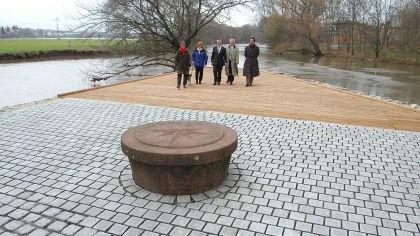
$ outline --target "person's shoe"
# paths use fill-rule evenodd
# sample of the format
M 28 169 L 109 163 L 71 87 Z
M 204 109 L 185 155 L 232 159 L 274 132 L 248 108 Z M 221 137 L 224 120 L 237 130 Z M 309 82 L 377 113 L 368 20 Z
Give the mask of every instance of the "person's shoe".
M 199 84 L 201 84 L 201 81 L 199 81 Z
M 184 88 L 187 88 L 186 85 L 183 85 Z
M 230 85 L 233 85 L 233 82 L 230 82 Z
M 198 80 L 197 82 L 196 80 L 196 84 L 199 84 Z
M 177 85 L 177 88 L 180 89 L 180 87 L 181 86 Z
M 220 85 L 220 82 L 218 82 L 218 85 Z
M 252 86 L 252 83 L 250 83 L 249 86 Z
M 229 81 L 226 81 L 226 83 L 229 83 Z
M 246 87 L 249 87 L 249 84 L 247 82 Z
M 216 82 L 214 82 L 213 85 L 216 85 Z

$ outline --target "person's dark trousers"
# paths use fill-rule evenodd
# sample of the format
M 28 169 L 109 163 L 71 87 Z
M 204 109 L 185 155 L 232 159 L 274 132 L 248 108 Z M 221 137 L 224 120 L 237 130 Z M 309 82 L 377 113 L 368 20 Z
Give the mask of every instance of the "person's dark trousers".
M 195 78 L 197 84 L 198 82 L 200 85 L 203 78 L 203 67 L 196 67 L 195 70 Z
M 220 84 L 221 80 L 221 75 L 223 67 L 213 67 L 214 79 L 214 84 Z
M 185 74 L 179 74 L 177 76 L 177 87 L 179 87 L 181 83 L 181 81 L 182 75 L 183 75 L 183 85 L 185 86 L 187 83 L 187 75 Z
M 229 73 L 227 83 L 228 83 L 232 84 L 234 80 L 234 77 L 232 71 L 232 67 L 230 59 L 229 62 L 229 66 L 228 70 L 229 68 Z
M 232 84 L 234 80 L 234 76 L 233 75 L 229 75 L 228 77 L 228 81 L 231 85 Z

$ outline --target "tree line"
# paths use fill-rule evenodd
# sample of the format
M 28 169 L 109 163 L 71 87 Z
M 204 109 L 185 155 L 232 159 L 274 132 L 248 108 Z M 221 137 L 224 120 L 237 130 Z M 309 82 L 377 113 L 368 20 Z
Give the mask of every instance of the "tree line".
M 371 55 L 376 58 L 383 57 L 405 60 L 416 61 L 420 59 L 420 15 L 420 0 L 415 0 L 262 0 L 258 2 L 261 18 L 260 25 L 263 29 L 265 38 L 268 43 L 279 50 L 307 48 L 313 55 L 318 56 L 340 52 L 351 54 Z
M 61 30 L 57 32 L 57 30 L 47 29 L 37 29 L 25 27 L 22 27 L 15 25 L 11 26 L 0 26 L 0 38 L 57 38 L 57 36 L 64 37 L 80 38 L 84 37 L 82 33 L 76 32 L 71 32 L 63 30 Z
M 234 38 L 237 43 L 248 43 L 251 36 L 255 37 L 259 41 L 263 41 L 263 32 L 260 26 L 256 24 L 252 25 L 248 24 L 241 26 L 230 26 L 226 24 L 220 23 L 213 21 L 208 25 L 204 31 L 200 32 L 196 38 L 195 38 L 194 42 L 199 40 L 203 41 L 207 45 L 211 45 L 215 44 L 216 39 L 221 39 L 226 44 L 230 38 Z

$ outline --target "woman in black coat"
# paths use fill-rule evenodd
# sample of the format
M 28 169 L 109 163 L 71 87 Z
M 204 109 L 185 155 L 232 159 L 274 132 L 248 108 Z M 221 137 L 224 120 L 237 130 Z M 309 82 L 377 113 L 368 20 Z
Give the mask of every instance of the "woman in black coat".
M 246 76 L 246 87 L 251 86 L 252 86 L 254 77 L 255 77 L 259 76 L 260 72 L 259 71 L 258 59 L 257 59 L 259 55 L 259 47 L 255 45 L 255 38 L 251 37 L 249 41 L 250 43 L 245 49 L 245 60 L 243 70 L 243 75 Z

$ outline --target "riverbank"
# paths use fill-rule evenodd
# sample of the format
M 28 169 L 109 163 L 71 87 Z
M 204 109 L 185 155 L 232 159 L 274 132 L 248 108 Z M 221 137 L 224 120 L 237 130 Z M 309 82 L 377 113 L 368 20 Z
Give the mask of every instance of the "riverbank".
M 211 69 L 206 67 L 203 85 L 191 85 L 186 89 L 176 90 L 175 85 L 175 74 L 173 73 L 154 77 L 150 79 L 135 81 L 127 83 L 77 92 L 59 95 L 59 97 L 67 97 L 120 102 L 137 103 L 150 105 L 174 107 L 198 110 L 217 111 L 264 116 L 305 120 L 320 121 L 334 123 L 368 126 L 406 130 L 420 131 L 420 110 L 414 109 L 340 90 L 318 84 L 318 85 L 288 76 L 266 72 L 262 72 L 261 76 L 255 79 L 255 85 L 247 89 L 244 85 L 244 77 L 235 78 L 235 84 L 231 86 L 224 83 L 220 86 L 213 86 Z
M 407 65 L 420 65 L 420 61 L 411 61 L 407 60 L 381 56 L 381 57 L 376 58 L 372 56 L 368 56 L 363 54 L 358 54 L 352 55 L 349 53 L 342 51 L 341 52 L 335 51 L 331 51 L 327 53 L 323 56 L 335 57 L 352 59 L 356 60 L 369 61 L 369 62 L 386 63 L 398 64 Z
M 108 41 L 100 39 L 39 39 L 27 38 L 25 39 L 15 38 L 9 39 L 0 39 L 0 62 L 10 62 L 26 60 L 49 59 L 74 58 L 90 58 L 102 56 L 107 56 L 111 55 L 111 51 L 108 46 L 111 44 Z
M 11 106 L 0 107 L 0 113 L 4 112 L 8 112 L 15 111 L 21 109 L 31 107 L 40 104 L 48 103 L 56 99 L 57 98 L 47 98 L 49 99 L 45 99 L 37 101 L 25 103 L 20 104 Z
M 420 61 L 407 60 L 381 56 L 381 57 L 376 58 L 373 56 L 368 55 L 359 53 L 352 55 L 344 51 L 329 51 L 324 53 L 321 57 L 332 57 L 349 59 L 354 60 L 366 61 L 380 63 L 400 64 L 403 65 L 420 65 Z M 289 49 L 285 50 L 274 48 L 272 52 L 276 55 L 286 55 L 284 56 L 302 55 L 313 56 L 311 51 L 307 49 Z
M 106 56 L 111 56 L 112 52 L 108 49 L 66 49 L 62 50 L 52 50 L 40 51 L 28 52 L 0 53 L 0 62 L 15 62 L 25 60 L 50 59 L 54 59 L 77 58 L 90 58 Z

